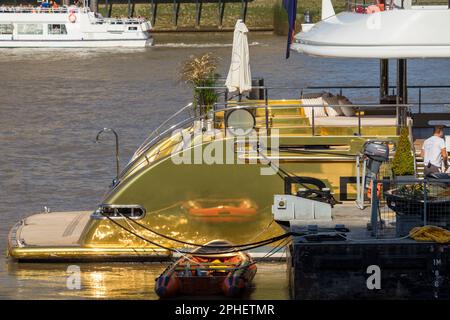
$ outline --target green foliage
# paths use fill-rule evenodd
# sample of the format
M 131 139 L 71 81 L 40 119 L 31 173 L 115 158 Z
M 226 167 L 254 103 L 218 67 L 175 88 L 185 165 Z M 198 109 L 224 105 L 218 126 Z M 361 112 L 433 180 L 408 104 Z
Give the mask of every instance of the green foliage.
M 395 153 L 392 165 L 392 170 L 394 175 L 396 176 L 415 175 L 414 168 L 414 158 L 412 152 L 411 144 L 409 138 L 409 131 L 407 127 L 402 128 L 397 147 L 396 153 Z
M 281 0 L 277 0 L 273 6 L 273 21 L 274 33 L 278 35 L 287 35 L 288 31 L 288 19 L 286 10 L 283 8 Z
M 404 185 L 400 186 L 397 190 L 395 190 L 394 194 L 402 196 L 406 198 L 417 199 L 423 199 L 424 197 L 424 185 L 422 184 L 414 184 L 412 185 Z M 429 189 L 427 186 L 427 192 L 429 195 Z
M 194 88 L 194 109 L 201 115 L 206 115 L 213 107 L 214 103 L 216 103 L 218 99 L 218 95 L 214 89 L 201 89 L 201 90 Z M 204 79 L 198 81 L 197 84 L 198 87 L 215 87 L 217 83 L 217 75 L 213 74 Z
M 193 93 L 194 97 L 193 101 L 194 105 L 194 110 L 201 115 L 205 115 L 213 106 L 216 101 L 217 103 L 218 96 L 215 89 L 199 89 L 199 87 L 215 87 L 217 82 L 218 74 L 216 74 L 218 59 L 217 57 L 210 53 L 206 53 L 200 56 L 191 55 L 189 59 L 184 62 L 181 72 L 181 79 L 193 87 Z

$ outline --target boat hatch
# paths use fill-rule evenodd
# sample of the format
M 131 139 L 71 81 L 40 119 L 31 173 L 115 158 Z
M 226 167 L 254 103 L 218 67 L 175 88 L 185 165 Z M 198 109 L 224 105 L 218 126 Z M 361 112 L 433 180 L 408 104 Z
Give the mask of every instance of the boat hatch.
M 98 207 L 98 209 L 93 213 L 92 217 L 96 219 L 105 219 L 106 217 L 115 218 L 127 218 L 125 217 L 136 219 L 140 219 L 144 217 L 146 212 L 145 208 L 141 206 L 137 205 L 117 205 L 103 204 Z

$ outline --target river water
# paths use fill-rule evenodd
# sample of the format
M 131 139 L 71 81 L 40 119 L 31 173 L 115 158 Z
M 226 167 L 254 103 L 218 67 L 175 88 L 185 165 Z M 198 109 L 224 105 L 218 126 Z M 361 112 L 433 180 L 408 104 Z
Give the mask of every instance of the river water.
M 180 63 L 193 54 L 211 52 L 221 57 L 219 71 L 225 77 L 230 60 L 232 33 L 202 33 L 198 34 L 155 34 L 155 47 L 145 49 L 83 50 L 9 49 L 0 51 L 0 247 L 0 299 L 136 298 L 151 299 L 157 298 L 153 292 L 154 279 L 166 266 L 162 264 L 81 264 L 82 278 L 82 290 L 66 290 L 67 264 L 18 264 L 7 259 L 5 254 L 8 231 L 15 222 L 47 206 L 53 211 L 94 209 L 102 197 L 115 173 L 112 142 L 107 139 L 101 144 L 94 144 L 97 131 L 104 127 L 112 127 L 119 133 L 121 146 L 121 165 L 124 166 L 135 150 L 151 130 L 180 108 L 190 102 L 191 89 L 179 80 Z M 285 60 L 285 38 L 265 33 L 249 34 L 252 73 L 254 77 L 264 77 L 266 85 L 281 87 L 300 87 L 318 85 L 376 85 L 378 81 L 378 60 L 320 59 L 291 53 L 291 59 Z M 288 295 L 286 272 L 284 262 L 260 263 L 254 287 L 249 299 L 287 299 Z M 409 84 L 450 84 L 450 59 L 442 60 L 412 60 L 409 64 Z M 354 100 L 375 101 L 377 91 L 347 92 Z M 274 91 L 273 96 L 298 97 L 301 90 Z M 441 96 L 440 92 L 430 91 L 429 97 Z

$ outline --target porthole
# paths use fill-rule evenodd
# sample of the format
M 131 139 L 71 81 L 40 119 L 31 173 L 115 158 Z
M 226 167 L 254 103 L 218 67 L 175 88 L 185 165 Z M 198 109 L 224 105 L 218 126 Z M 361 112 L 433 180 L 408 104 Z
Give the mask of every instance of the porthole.
M 226 118 L 226 126 L 228 131 L 232 134 L 236 136 L 245 136 L 251 133 L 254 128 L 256 123 L 254 115 L 250 111 L 246 109 L 237 109 L 229 112 Z

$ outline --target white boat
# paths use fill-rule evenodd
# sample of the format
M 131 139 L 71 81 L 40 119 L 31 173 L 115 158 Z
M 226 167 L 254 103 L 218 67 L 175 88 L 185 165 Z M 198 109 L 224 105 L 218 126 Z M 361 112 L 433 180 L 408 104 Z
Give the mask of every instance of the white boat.
M 303 31 L 296 35 L 292 49 L 299 52 L 311 55 L 327 57 L 368 58 L 386 59 L 395 58 L 445 58 L 450 56 L 450 33 L 445 31 L 450 29 L 450 9 L 446 6 L 406 6 L 402 8 L 395 5 L 395 1 L 389 5 L 384 5 L 380 8 L 377 4 L 349 4 L 351 11 L 342 12 L 336 15 L 329 0 L 324 0 L 322 6 L 322 20 L 313 26 L 309 25 Z
M 0 6 L 0 47 L 65 47 L 69 48 L 90 47 L 143 47 L 152 45 L 153 40 L 150 34 L 151 26 L 150 22 L 140 18 L 126 18 L 120 19 L 104 18 L 99 14 L 90 11 L 89 7 L 66 6 L 55 8 L 29 7 L 12 7 Z

